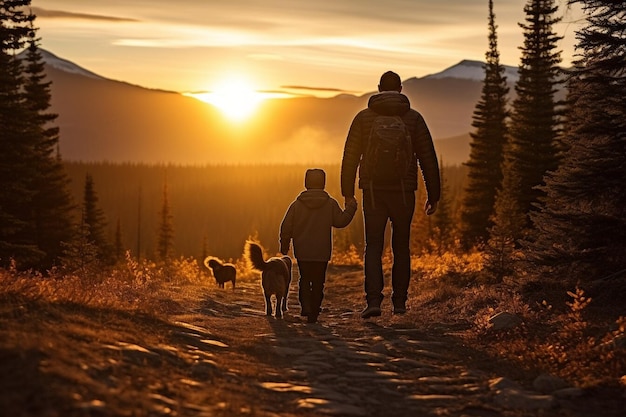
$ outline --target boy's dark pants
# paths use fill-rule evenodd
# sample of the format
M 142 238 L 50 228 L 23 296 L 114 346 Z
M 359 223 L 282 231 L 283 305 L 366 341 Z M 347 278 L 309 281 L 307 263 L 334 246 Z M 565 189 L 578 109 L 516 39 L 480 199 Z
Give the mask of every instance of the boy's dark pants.
M 321 305 L 324 295 L 324 289 L 325 279 L 328 262 L 319 261 L 298 261 L 298 266 L 300 275 L 299 284 L 299 299 L 302 311 L 302 315 L 307 315 L 310 321 L 315 321 L 320 311 Z

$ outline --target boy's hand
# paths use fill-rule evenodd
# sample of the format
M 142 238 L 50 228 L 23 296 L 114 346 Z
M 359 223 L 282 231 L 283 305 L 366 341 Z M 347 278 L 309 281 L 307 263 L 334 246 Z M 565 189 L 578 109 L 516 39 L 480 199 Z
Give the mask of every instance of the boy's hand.
M 427 215 L 431 215 L 435 213 L 437 209 L 438 203 L 439 202 L 435 202 L 431 203 L 428 199 L 425 204 L 424 210 L 426 214 Z
M 349 203 L 354 202 L 355 205 L 356 203 L 356 198 L 353 196 L 344 196 L 345 199 L 344 206 L 347 206 Z

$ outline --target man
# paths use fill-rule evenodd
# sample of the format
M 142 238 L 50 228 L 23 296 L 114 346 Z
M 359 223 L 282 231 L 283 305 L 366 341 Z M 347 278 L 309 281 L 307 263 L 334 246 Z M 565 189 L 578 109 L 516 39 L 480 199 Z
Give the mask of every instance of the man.
M 363 191 L 363 208 L 365 227 L 365 289 L 367 306 L 360 315 L 364 319 L 381 315 L 384 283 L 382 267 L 382 257 L 387 220 L 391 220 L 393 261 L 392 276 L 392 301 L 394 314 L 405 314 L 411 272 L 410 259 L 410 229 L 415 206 L 415 192 L 418 186 L 417 169 L 419 164 L 427 189 L 427 199 L 424 209 L 427 216 L 435 213 L 440 196 L 440 178 L 438 162 L 430 132 L 421 114 L 410 107 L 409 99 L 401 93 L 402 85 L 399 75 L 389 70 L 380 77 L 379 93 L 370 97 L 367 108 L 359 112 L 352 122 L 345 144 L 341 170 L 341 189 L 347 205 L 349 201 L 355 200 L 355 183 L 357 168 L 359 172 L 359 186 Z M 371 159 L 374 140 L 380 138 L 373 134 L 373 126 L 379 124 L 380 116 L 392 116 L 400 120 L 408 131 L 411 150 L 407 168 L 398 179 L 379 179 L 375 173 L 375 169 L 364 162 Z

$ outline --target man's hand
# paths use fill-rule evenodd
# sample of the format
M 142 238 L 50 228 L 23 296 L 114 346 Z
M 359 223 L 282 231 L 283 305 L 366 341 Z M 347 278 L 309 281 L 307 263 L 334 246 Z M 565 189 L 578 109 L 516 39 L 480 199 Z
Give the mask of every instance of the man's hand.
M 427 215 L 431 215 L 435 213 L 437 209 L 438 203 L 439 202 L 435 202 L 431 203 L 428 199 L 425 204 L 424 210 L 426 214 Z
M 348 207 L 347 206 L 349 202 L 354 202 L 356 205 L 356 198 L 353 196 L 347 197 L 349 196 L 344 196 L 345 200 L 344 205 L 344 207 Z

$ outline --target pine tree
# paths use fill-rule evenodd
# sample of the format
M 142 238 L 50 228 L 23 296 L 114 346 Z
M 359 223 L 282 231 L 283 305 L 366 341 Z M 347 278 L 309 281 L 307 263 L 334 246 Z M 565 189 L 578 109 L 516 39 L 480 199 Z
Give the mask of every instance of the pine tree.
M 87 174 L 85 180 L 83 205 L 82 216 L 82 225 L 85 229 L 87 238 L 97 249 L 101 260 L 105 263 L 110 263 L 112 256 L 112 248 L 106 237 L 106 232 L 107 223 L 103 211 L 99 206 L 99 200 L 95 188 L 93 179 L 91 175 Z
M 69 237 L 71 219 L 70 214 L 71 206 L 67 183 L 59 158 L 52 157 L 52 153 L 58 146 L 58 129 L 52 125 L 56 116 L 47 112 L 50 106 L 50 84 L 44 81 L 43 64 L 37 48 L 36 29 L 33 25 L 35 15 L 24 13 L 31 1 L 3 1 L 0 10 L 0 123 L 0 179 L 0 264 L 6 265 L 10 258 L 15 259 L 19 268 L 48 269 L 61 252 L 61 241 Z M 24 60 L 16 53 L 28 45 Z
M 571 0 L 570 4 L 581 3 L 586 14 L 586 26 L 577 33 L 579 57 L 568 82 L 569 92 L 565 133 L 563 138 L 566 148 L 562 162 L 557 170 L 546 177 L 546 184 L 541 190 L 547 194 L 542 211 L 532 214 L 532 220 L 537 232 L 535 239 L 524 246 L 528 258 L 542 266 L 556 268 L 564 272 L 559 278 L 566 277 L 573 281 L 589 281 L 615 273 L 623 274 L 626 267 L 626 155 L 626 107 L 623 102 L 626 95 L 626 1 L 592 0 Z
M 489 230 L 492 226 L 492 219 L 496 194 L 501 184 L 502 178 L 502 163 L 507 131 L 506 121 L 507 117 L 507 95 L 509 91 L 504 73 L 505 69 L 500 63 L 495 22 L 495 17 L 493 11 L 493 1 L 489 0 L 489 48 L 486 54 L 485 76 L 481 98 L 474 111 L 472 126 L 476 129 L 470 134 L 472 138 L 470 158 L 466 164 L 469 168 L 467 184 L 461 210 L 461 221 L 460 225 L 461 235 L 464 246 L 468 247 L 487 240 Z
M 557 169 L 559 149 L 556 142 L 559 132 L 559 111 L 555 96 L 561 72 L 559 65 L 561 61 L 560 52 L 556 51 L 557 43 L 561 38 L 554 34 L 552 26 L 561 20 L 554 16 L 558 9 L 553 0 L 530 0 L 524 8 L 527 24 L 519 24 L 524 30 L 524 43 L 519 71 L 519 79 L 515 86 L 517 96 L 514 101 L 509 128 L 509 140 L 505 147 L 502 189 L 495 198 L 507 199 L 505 203 L 496 206 L 496 217 L 501 219 L 500 224 L 522 225 L 521 229 L 508 231 L 516 233 L 510 237 L 516 240 L 522 237 L 530 225 L 529 212 L 536 210 L 542 193 L 537 187 L 543 184 L 543 178 L 546 173 Z M 499 234 L 508 232 L 500 229 Z M 513 219 L 514 215 L 522 218 Z
M 115 261 L 118 262 L 124 259 L 125 255 L 125 249 L 123 243 L 121 221 L 118 217 L 116 224 L 115 238 L 114 247 L 114 253 Z
M 70 240 L 72 224 L 71 212 L 73 207 L 68 187 L 69 180 L 64 170 L 58 150 L 59 140 L 59 128 L 53 125 L 58 115 L 48 112 L 51 98 L 50 81 L 45 82 L 44 65 L 35 34 L 36 30 L 32 26 L 24 61 L 24 93 L 28 132 L 33 136 L 34 147 L 33 176 L 33 188 L 36 192 L 33 196 L 32 207 L 34 218 L 35 244 L 46 254 L 38 268 L 49 268 L 62 251 L 61 242 Z
M 442 190 L 440 199 L 437 210 L 433 217 L 433 223 L 432 238 L 436 247 L 436 252 L 440 255 L 447 250 L 449 250 L 455 238 L 454 233 L 454 223 L 452 219 L 452 210 L 447 179 L 445 175 L 446 171 L 443 162 L 443 158 L 440 158 L 439 166 L 442 167 L 441 172 L 441 178 Z
M 62 271 L 66 274 L 77 274 L 84 279 L 89 279 L 94 277 L 101 269 L 102 261 L 99 249 L 90 238 L 88 229 L 85 224 L 80 224 L 77 229 L 76 232 L 70 241 L 61 243 L 63 250 L 60 258 Z
M 45 254 L 37 248 L 36 244 L 32 238 L 33 234 L 30 207 L 33 192 L 29 182 L 32 177 L 32 146 L 22 134 L 26 130 L 21 86 L 23 82 L 20 64 L 15 55 L 25 44 L 25 40 L 29 30 L 27 25 L 32 18 L 22 12 L 22 7 L 27 6 L 31 1 L 21 1 L 3 2 L 0 12 L 0 265 L 7 267 L 13 258 L 19 268 L 26 268 L 42 259 Z
M 159 215 L 160 222 L 159 223 L 157 246 L 157 255 L 159 260 L 167 263 L 172 256 L 174 251 L 174 247 L 173 242 L 174 238 L 173 215 L 172 217 L 169 201 L 167 181 L 166 181 L 163 188 L 162 203 Z
M 415 254 L 425 252 L 431 249 L 432 223 L 432 216 L 427 216 L 418 210 L 413 217 L 411 227 L 411 251 Z M 427 197 L 426 198 L 425 186 L 421 186 L 417 188 L 416 197 L 416 201 L 425 201 Z
M 522 235 L 525 227 L 525 213 L 522 212 L 515 194 L 521 187 L 519 178 L 511 175 L 504 175 L 502 188 L 497 196 L 494 209 L 496 214 L 492 217 L 493 225 L 489 231 L 489 239 L 485 247 L 486 261 L 486 268 L 490 273 L 495 282 L 500 282 L 505 277 L 513 273 L 515 263 L 519 260 L 516 237 Z
M 199 261 L 200 265 L 209 255 L 208 246 L 208 239 L 206 235 L 206 233 L 203 237 L 202 242 L 201 253 Z

